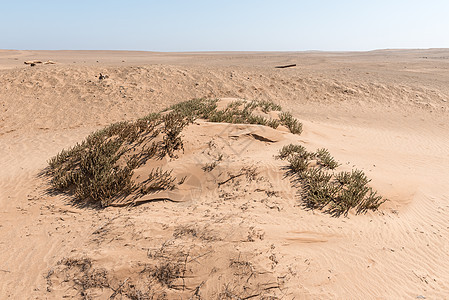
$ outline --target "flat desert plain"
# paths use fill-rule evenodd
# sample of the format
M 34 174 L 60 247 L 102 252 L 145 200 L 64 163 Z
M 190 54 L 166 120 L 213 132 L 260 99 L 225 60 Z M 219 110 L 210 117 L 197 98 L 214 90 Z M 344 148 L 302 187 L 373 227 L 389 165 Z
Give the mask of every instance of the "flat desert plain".
M 449 296 L 449 49 L 389 50 L 365 52 L 279 52 L 167 53 L 108 51 L 28 51 L 0 50 L 0 299 L 414 299 L 443 299 Z M 185 150 L 177 160 L 165 160 L 186 179 L 181 193 L 132 205 L 101 208 L 82 205 L 73 200 L 73 195 L 53 192 L 45 172 L 50 158 L 80 142 L 93 132 L 118 121 L 133 121 L 182 101 L 196 98 L 222 99 L 224 103 L 242 99 L 274 102 L 303 123 L 303 133 L 299 135 L 258 125 L 213 123 L 202 120 L 195 120 L 182 135 Z M 310 151 L 325 147 L 341 165 L 340 170 L 361 169 L 371 179 L 370 186 L 387 200 L 377 211 L 334 217 L 324 211 L 305 209 L 298 188 L 286 173 L 287 162 L 275 158 L 282 146 L 291 143 L 300 144 Z M 30 66 L 24 61 L 55 62 Z M 297 64 L 289 69 L 275 66 Z

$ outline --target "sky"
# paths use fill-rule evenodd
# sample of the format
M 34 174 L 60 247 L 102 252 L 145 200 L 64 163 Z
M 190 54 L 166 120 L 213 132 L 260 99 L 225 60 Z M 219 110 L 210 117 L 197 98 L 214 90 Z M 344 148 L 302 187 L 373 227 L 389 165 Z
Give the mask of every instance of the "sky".
M 379 49 L 412 48 L 449 48 L 449 0 L 297 0 L 224 0 L 220 1 L 190 0 L 141 1 L 137 0 L 118 1 L 114 0 L 36 0 L 32 1 L 10 0 L 0 0 L 0 49 L 41 50 L 134 50 L 157 51 L 295 51 L 313 50 L 334 51 L 361 51 Z

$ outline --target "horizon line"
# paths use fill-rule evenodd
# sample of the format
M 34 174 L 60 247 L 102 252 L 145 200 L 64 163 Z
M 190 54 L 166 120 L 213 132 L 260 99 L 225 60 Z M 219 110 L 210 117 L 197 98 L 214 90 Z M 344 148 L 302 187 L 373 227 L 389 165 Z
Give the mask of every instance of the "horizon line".
M 386 51 L 416 50 L 445 50 L 449 48 L 441 47 L 431 47 L 429 48 L 377 48 L 366 50 L 319 50 L 315 49 L 303 50 L 182 50 L 172 51 L 150 50 L 123 49 L 8 49 L 0 48 L 0 51 L 94 51 L 127 52 L 138 52 L 161 53 L 222 53 L 255 52 L 282 52 L 287 53 L 310 52 L 333 52 L 337 53 L 346 52 L 363 52 Z

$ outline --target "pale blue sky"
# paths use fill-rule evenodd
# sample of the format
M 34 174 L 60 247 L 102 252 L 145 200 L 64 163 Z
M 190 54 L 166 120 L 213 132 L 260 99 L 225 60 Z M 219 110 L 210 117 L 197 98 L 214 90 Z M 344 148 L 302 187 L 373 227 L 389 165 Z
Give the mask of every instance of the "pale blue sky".
M 290 0 L 240 0 L 214 1 L 196 0 L 148 1 L 130 0 L 126 1 L 80 0 L 44 0 L 38 1 L 0 0 L 0 49 L 71 49 L 177 51 L 201 51 L 278 50 L 289 51 L 312 50 L 366 50 L 390 48 L 449 48 L 449 0 L 339 0 L 294 1 Z

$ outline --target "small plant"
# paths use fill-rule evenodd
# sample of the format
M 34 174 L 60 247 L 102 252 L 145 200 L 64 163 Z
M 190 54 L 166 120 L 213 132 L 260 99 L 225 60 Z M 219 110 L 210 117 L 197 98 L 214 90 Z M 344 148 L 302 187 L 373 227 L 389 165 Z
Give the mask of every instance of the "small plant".
M 298 145 L 290 144 L 285 146 L 281 149 L 277 158 L 282 159 L 287 159 L 293 156 L 298 155 L 305 158 L 311 158 L 312 154 L 306 151 L 305 147 Z
M 175 157 L 175 151 L 183 149 L 183 144 L 179 134 L 188 122 L 176 114 L 168 114 L 162 117 L 158 114 L 151 114 L 134 122 L 121 122 L 113 124 L 88 136 L 83 142 L 67 150 L 63 150 L 49 161 L 48 173 L 52 178 L 51 182 L 54 188 L 59 191 L 73 193 L 76 202 L 95 203 L 102 207 L 108 206 L 117 198 L 126 196 L 138 190 L 143 194 L 158 190 L 173 188 L 173 179 L 169 171 L 163 172 L 157 168 L 149 174 L 149 179 L 141 184 L 136 184 L 132 178 L 135 169 L 145 161 L 157 155 L 161 157 L 167 154 L 171 157 Z M 130 145 L 140 144 L 146 141 L 150 143 L 149 147 L 143 146 L 142 152 L 137 155 L 129 155 Z M 162 141 L 158 143 L 150 141 L 162 132 Z
M 250 102 L 241 108 L 242 105 L 237 105 L 236 102 L 232 102 L 223 110 L 216 110 L 211 112 L 208 118 L 209 121 L 214 122 L 221 122 L 237 124 L 255 124 L 269 126 L 275 128 L 277 128 L 279 124 L 279 121 L 265 118 L 261 116 L 255 115 L 252 112 L 254 109 Z
M 162 148 L 161 157 L 165 156 L 166 154 L 170 157 L 175 157 L 174 152 L 181 149 L 184 150 L 183 143 L 180 135 L 183 129 L 188 123 L 186 119 L 180 114 L 175 112 L 173 112 L 166 115 L 162 118 L 164 125 L 163 132 L 166 134 L 163 138 L 163 144 Z
M 305 180 L 303 184 L 303 197 L 304 202 L 308 208 L 317 209 L 322 209 L 334 201 L 335 197 L 336 191 L 334 187 L 331 182 L 332 175 L 319 169 L 313 168 L 307 172 L 304 176 Z
M 274 129 L 278 128 L 280 124 L 280 121 L 275 119 L 269 119 L 268 121 L 267 119 L 266 126 L 268 126 Z
M 368 191 L 369 194 L 366 194 L 363 200 L 364 201 L 361 201 L 357 207 L 357 213 L 365 213 L 369 210 L 377 210 L 381 204 L 382 204 L 387 201 L 382 196 L 378 195 L 376 191 L 373 191 L 370 187 Z
M 340 172 L 336 174 L 335 173 L 335 178 L 336 182 L 340 184 L 341 185 L 346 185 L 350 183 L 351 177 L 351 173 L 349 172 Z
M 291 133 L 300 135 L 302 132 L 302 124 L 289 113 L 287 112 L 283 112 L 279 114 L 280 123 L 285 126 L 289 129 Z
M 260 108 L 263 112 L 267 113 L 271 111 L 281 111 L 281 106 L 269 101 L 244 101 L 240 100 L 231 102 L 224 110 L 217 110 L 217 100 L 199 99 L 193 99 L 193 100 L 182 102 L 172 106 L 165 111 L 171 110 L 178 113 L 190 121 L 192 121 L 197 118 L 205 119 L 211 122 L 221 122 L 237 124 L 237 123 L 246 124 L 257 124 L 271 127 L 275 129 L 281 124 L 286 125 L 293 133 L 300 134 L 302 131 L 302 124 L 295 119 L 289 114 L 284 116 L 282 112 L 280 115 L 282 120 L 270 119 L 260 116 L 252 114 L 256 108 Z
M 278 158 L 283 159 L 288 161 L 291 172 L 297 176 L 301 183 L 302 187 L 302 196 L 304 205 L 308 208 L 313 209 L 323 209 L 335 216 L 347 215 L 350 209 L 354 208 L 357 214 L 364 213 L 370 210 L 377 210 L 380 205 L 386 201 L 367 185 L 370 181 L 362 171 L 358 170 L 354 170 L 351 172 L 340 172 L 335 174 L 326 170 L 332 170 L 338 167 L 338 164 L 326 149 L 319 149 L 314 153 L 307 152 L 303 146 L 290 144 L 283 147 L 279 153 Z M 310 160 L 317 158 L 318 167 L 310 167 Z
M 247 180 L 252 181 L 256 180 L 258 174 L 257 169 L 257 167 L 250 166 L 252 167 L 244 167 L 240 170 L 246 175 Z
M 334 185 L 338 187 L 338 193 L 337 197 L 339 200 L 330 207 L 331 211 L 335 211 L 337 215 L 344 212 L 345 216 L 351 208 L 355 207 L 358 214 L 359 213 L 364 213 L 368 210 L 376 210 L 385 200 L 369 187 L 367 185 L 370 181 L 366 176 L 363 171 L 358 170 L 354 170 L 351 172 L 343 172 L 336 175 L 336 179 Z
M 217 165 L 218 164 L 217 161 L 215 161 L 211 163 L 207 163 L 203 168 L 202 166 L 203 171 L 207 172 L 211 172 Z
M 87 258 L 80 259 L 72 258 L 65 258 L 57 263 L 58 269 L 62 269 L 65 274 L 69 273 L 73 274 L 75 278 L 71 278 L 67 277 L 65 281 L 72 281 L 73 286 L 83 294 L 86 295 L 89 290 L 95 288 L 110 288 L 109 278 L 108 273 L 105 269 L 97 269 L 92 266 L 92 261 Z M 53 270 L 48 273 L 46 277 L 49 288 L 52 284 L 51 276 L 55 274 Z
M 323 148 L 316 150 L 315 156 L 318 160 L 318 164 L 319 164 L 324 167 L 332 170 L 338 167 L 339 165 L 339 163 L 332 157 L 327 149 Z
M 188 226 L 182 225 L 175 228 L 173 235 L 174 238 L 179 238 L 185 236 L 198 237 L 199 235 L 198 230 L 195 228 L 191 226 Z
M 172 287 L 173 281 L 179 278 L 182 278 L 185 271 L 183 268 L 183 265 L 171 262 L 164 262 L 155 267 L 154 272 L 153 270 L 152 276 L 160 283 L 166 286 L 171 287 Z
M 261 107 L 262 111 L 266 113 L 270 111 L 281 111 L 282 109 L 282 107 L 281 106 L 270 101 L 266 101 L 262 100 L 263 101 L 258 101 L 258 106 Z
M 252 111 L 257 108 L 260 108 L 263 112 L 267 113 L 271 111 L 281 111 L 282 109 L 280 105 L 276 104 L 273 102 L 265 100 L 252 100 L 254 101 L 247 102 L 244 108 L 245 110 L 249 110 Z M 240 104 L 242 104 L 241 101 Z
M 290 157 L 289 156 L 288 160 L 290 164 L 290 168 L 293 172 L 298 174 L 301 178 L 303 176 L 304 172 L 308 171 L 309 161 L 306 157 L 299 155 L 295 155 Z
M 201 118 L 208 119 L 213 112 L 216 111 L 218 99 L 193 99 L 187 101 L 181 102 L 172 106 L 165 110 L 166 111 L 172 110 L 177 113 L 186 118 L 191 122 L 197 118 Z

